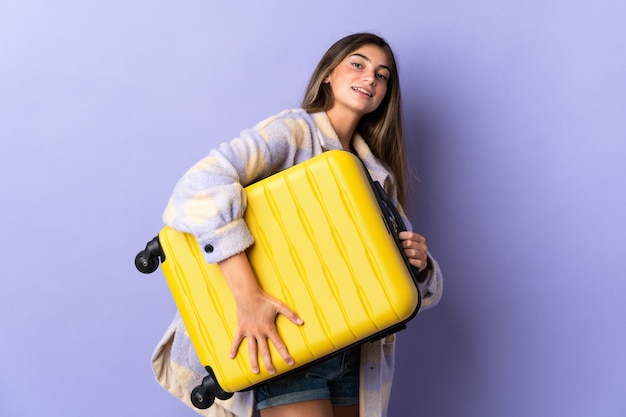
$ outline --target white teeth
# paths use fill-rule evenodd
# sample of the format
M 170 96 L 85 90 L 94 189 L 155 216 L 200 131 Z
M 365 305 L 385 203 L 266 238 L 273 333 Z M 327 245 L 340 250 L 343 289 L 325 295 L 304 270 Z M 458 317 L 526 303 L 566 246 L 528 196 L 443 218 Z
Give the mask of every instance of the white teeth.
M 362 88 L 358 87 L 353 87 L 353 90 L 362 92 L 370 97 L 372 97 L 372 94 L 366 90 Z

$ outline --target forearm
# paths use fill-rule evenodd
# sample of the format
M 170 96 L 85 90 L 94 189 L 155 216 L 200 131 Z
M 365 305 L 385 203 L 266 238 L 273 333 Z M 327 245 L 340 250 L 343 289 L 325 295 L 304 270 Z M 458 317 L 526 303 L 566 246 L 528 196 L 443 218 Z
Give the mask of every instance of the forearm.
M 245 251 L 237 254 L 217 263 L 233 295 L 237 304 L 244 303 L 254 296 L 262 292 L 262 290 L 257 281 Z
M 243 219 L 247 204 L 244 188 L 250 183 L 292 165 L 298 148 L 291 143 L 293 134 L 289 127 L 281 118 L 273 122 L 263 124 L 257 128 L 244 130 L 239 137 L 214 149 L 204 158 L 195 165 L 177 182 L 163 215 L 164 223 L 175 229 L 194 235 L 202 248 L 211 247 L 210 251 L 204 252 L 205 260 L 209 263 L 217 263 L 247 249 L 254 241 Z

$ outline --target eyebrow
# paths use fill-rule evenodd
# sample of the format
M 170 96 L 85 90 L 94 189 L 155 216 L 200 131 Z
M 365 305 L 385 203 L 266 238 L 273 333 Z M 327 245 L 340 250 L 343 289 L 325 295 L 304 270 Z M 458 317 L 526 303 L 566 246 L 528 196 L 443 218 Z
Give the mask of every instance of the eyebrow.
M 353 54 L 349 56 L 356 56 L 360 57 L 365 60 L 369 62 L 371 62 L 371 60 L 366 56 L 362 54 L 358 53 L 353 53 Z M 385 65 L 381 65 L 378 67 L 385 69 L 391 73 L 391 69 L 387 66 Z

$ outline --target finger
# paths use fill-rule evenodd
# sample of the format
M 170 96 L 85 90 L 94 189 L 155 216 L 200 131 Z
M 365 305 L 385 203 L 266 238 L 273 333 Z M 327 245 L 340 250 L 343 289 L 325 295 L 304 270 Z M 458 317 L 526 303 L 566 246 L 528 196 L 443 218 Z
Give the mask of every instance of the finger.
M 268 344 L 266 339 L 259 341 L 260 342 L 258 346 L 258 351 L 265 366 L 267 370 L 270 374 L 274 374 L 276 372 L 271 357 Z
M 410 264 L 415 267 L 421 272 L 423 270 L 424 270 L 427 265 L 427 261 L 425 260 L 412 258 L 408 258 Z
M 398 238 L 403 241 L 408 240 L 417 241 L 415 242 L 425 243 L 426 241 L 425 237 L 417 233 L 409 231 L 403 231 L 398 233 Z
M 239 331 L 238 330 L 231 346 L 230 354 L 230 358 L 233 359 L 236 357 L 238 351 L 242 341 L 243 341 L 243 336 L 241 332 Z
M 406 248 L 405 247 L 404 252 L 408 259 L 409 258 L 418 259 L 422 259 L 422 260 L 426 258 L 427 251 L 423 248 Z
M 419 257 L 422 255 L 427 253 L 428 248 L 424 242 L 418 242 L 410 240 L 402 241 L 402 246 L 408 256 L 415 257 Z
M 409 260 L 413 259 L 414 260 L 426 261 L 427 256 L 427 252 L 425 249 L 421 248 L 416 249 L 411 248 L 403 249 L 406 256 Z
M 406 249 L 414 247 L 416 247 L 420 244 L 419 243 L 413 240 L 408 239 L 401 241 L 401 243 L 402 247 Z
M 425 239 L 407 239 L 401 241 L 401 246 L 406 249 L 410 249 L 408 248 L 419 250 L 425 252 L 427 251 L 427 247 Z
M 258 374 L 259 372 L 258 355 L 256 339 L 253 337 L 249 337 L 247 338 L 248 342 L 248 348 L 251 366 L 253 373 Z
M 271 334 L 269 338 L 271 342 L 274 346 L 281 357 L 288 365 L 292 366 L 295 362 L 291 355 L 289 353 L 287 349 L 286 345 L 282 340 L 277 332 Z
M 398 233 L 398 238 L 401 240 L 405 240 L 410 239 L 413 234 L 413 232 L 407 231 L 402 231 Z
M 304 321 L 292 310 L 283 304 L 279 304 L 278 308 L 277 309 L 277 314 L 281 314 L 288 318 L 292 323 L 299 325 L 303 325 Z

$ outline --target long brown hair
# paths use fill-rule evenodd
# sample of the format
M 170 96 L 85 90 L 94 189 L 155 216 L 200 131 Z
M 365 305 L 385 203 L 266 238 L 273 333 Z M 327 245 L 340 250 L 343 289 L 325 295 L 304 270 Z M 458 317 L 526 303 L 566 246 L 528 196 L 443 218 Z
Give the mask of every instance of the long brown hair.
M 380 105 L 375 111 L 363 116 L 357 126 L 357 131 L 361 134 L 375 156 L 379 158 L 391 172 L 396 182 L 399 202 L 404 206 L 406 202 L 406 185 L 405 175 L 406 161 L 404 147 L 404 135 L 401 98 L 397 66 L 392 49 L 384 39 L 374 34 L 368 33 L 357 33 L 342 38 L 330 47 L 320 60 L 309 81 L 301 107 L 308 112 L 315 112 L 326 111 L 332 107 L 334 100 L 330 86 L 323 81 L 343 59 L 362 46 L 372 44 L 380 47 L 385 51 L 390 62 L 390 76 L 387 83 L 387 92 Z

